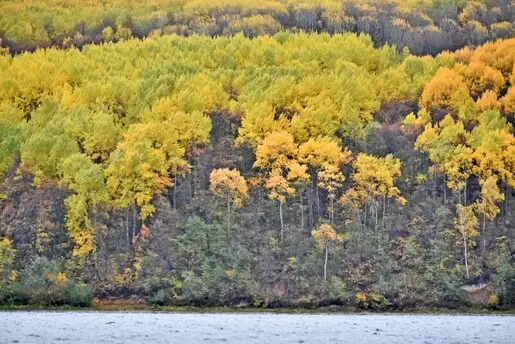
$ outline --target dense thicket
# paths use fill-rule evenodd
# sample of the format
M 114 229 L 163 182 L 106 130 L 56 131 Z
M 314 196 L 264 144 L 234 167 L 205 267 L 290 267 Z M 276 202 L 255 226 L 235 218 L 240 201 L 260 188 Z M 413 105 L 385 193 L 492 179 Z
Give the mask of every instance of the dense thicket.
M 231 35 L 241 32 L 250 37 L 265 34 L 274 34 L 281 30 L 338 33 L 349 32 L 370 34 L 377 47 L 387 43 L 396 45 L 400 49 L 407 47 L 416 54 L 436 54 L 444 50 L 453 50 L 468 45 L 477 45 L 493 39 L 512 37 L 515 31 L 515 2 L 511 0 L 409 0 L 361 1 L 351 0 L 325 0 L 321 1 L 277 0 L 260 1 L 250 0 L 147 0 L 143 1 L 125 0 L 5 0 L 0 3 L 0 37 L 3 41 L 2 45 L 15 53 L 40 47 L 56 46 L 60 47 L 81 46 L 85 44 L 123 40 L 132 37 L 142 38 L 154 34 L 158 35 L 175 33 L 188 36 L 194 34 L 214 36 Z
M 515 304 L 513 188 L 515 184 L 515 139 L 512 125 L 515 112 L 515 40 L 506 40 L 432 57 L 416 57 L 388 45 L 376 50 L 370 36 L 349 34 L 294 34 L 281 32 L 271 37 L 185 37 L 173 35 L 65 50 L 51 49 L 0 58 L 0 170 L 2 174 L 0 209 L 0 285 L 1 302 L 88 303 L 91 290 L 99 297 L 140 295 L 157 304 L 251 304 L 255 305 L 345 303 L 367 308 L 434 306 L 454 306 L 479 302 L 498 308 Z

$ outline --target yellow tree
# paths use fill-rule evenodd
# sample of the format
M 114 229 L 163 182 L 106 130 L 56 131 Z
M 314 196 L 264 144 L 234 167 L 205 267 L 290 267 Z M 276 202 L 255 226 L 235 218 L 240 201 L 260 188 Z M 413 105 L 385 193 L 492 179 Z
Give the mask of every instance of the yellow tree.
M 467 141 L 467 134 L 463 122 L 459 121 L 455 121 L 451 115 L 447 115 L 441 122 L 434 124 L 427 123 L 424 130 L 418 137 L 414 146 L 418 149 L 427 152 L 431 161 L 435 164 L 436 171 L 443 173 L 445 181 L 444 186 L 444 203 L 446 203 L 447 189 L 447 185 L 456 191 L 466 188 L 466 182 L 470 173 L 470 155 L 471 153 L 465 145 Z M 448 182 L 447 180 L 447 174 L 451 174 Z
M 298 155 L 298 148 L 295 143 L 292 135 L 284 131 L 272 133 L 266 137 L 256 150 L 256 160 L 253 167 L 259 168 L 264 171 L 266 177 L 265 186 L 269 191 L 269 198 L 275 200 L 279 200 L 280 234 L 281 241 L 283 240 L 284 232 L 283 204 L 288 196 L 293 196 L 295 193 L 294 183 L 297 183 L 308 178 L 305 166 L 300 164 L 296 159 Z
M 345 180 L 345 177 L 338 167 L 334 165 L 326 165 L 318 174 L 318 186 L 328 191 L 328 197 L 330 201 L 329 213 L 330 219 L 330 224 L 334 224 L 334 201 L 336 197 L 336 193 L 338 189 L 342 187 Z
M 65 201 L 66 211 L 67 209 L 66 222 L 69 234 L 75 244 L 73 252 L 73 256 L 85 256 L 91 253 L 95 250 L 95 229 L 90 220 L 90 211 L 100 204 L 108 202 L 108 193 L 104 179 L 104 173 L 100 165 L 93 163 L 90 158 L 84 154 L 76 153 L 65 159 L 61 165 L 61 182 L 71 190 L 75 192 L 75 194 L 68 196 Z
M 340 169 L 341 166 L 350 162 L 351 158 L 351 152 L 346 149 L 342 149 L 338 142 L 329 137 L 322 137 L 318 138 L 312 138 L 299 146 L 299 161 L 307 166 L 312 179 L 312 191 L 315 195 L 317 210 L 317 216 L 320 212 L 320 208 L 319 187 L 326 189 L 328 191 L 330 200 L 330 219 L 332 224 L 334 219 L 334 200 L 337 189 L 341 187 L 345 178 Z M 316 223 L 317 219 L 315 218 L 312 223 Z
M 440 68 L 433 79 L 426 85 L 421 96 L 420 106 L 430 111 L 434 111 L 442 109 L 447 109 L 453 111 L 458 111 L 460 107 L 465 102 L 470 99 L 469 90 L 462 76 L 457 71 L 446 68 Z
M 154 195 L 163 191 L 173 183 L 168 176 L 166 154 L 160 149 L 153 148 L 149 141 L 143 141 L 133 144 L 127 144 L 123 142 L 118 146 L 117 150 L 112 153 L 109 160 L 109 164 L 105 171 L 107 179 L 107 185 L 110 192 L 113 197 L 116 205 L 121 208 L 126 208 L 135 204 L 140 207 L 140 215 L 143 220 L 152 215 L 155 209 L 151 202 Z
M 227 231 L 229 232 L 230 228 L 231 210 L 231 202 L 237 208 L 241 207 L 243 200 L 248 198 L 248 188 L 245 180 L 238 170 L 223 168 L 213 170 L 210 175 L 210 190 L 216 195 L 226 200 L 227 204 Z
M 327 224 L 322 224 L 319 228 L 311 232 L 312 236 L 318 243 L 320 248 L 324 249 L 325 253 L 324 266 L 324 280 L 327 281 L 327 267 L 329 250 L 329 246 L 331 242 L 341 242 L 344 240 L 344 236 L 338 234 L 331 225 Z
M 396 180 L 401 176 L 401 161 L 392 155 L 388 155 L 384 158 L 380 158 L 362 153 L 360 153 L 353 165 L 355 171 L 352 176 L 354 185 L 345 193 L 341 199 L 342 204 L 358 210 L 364 206 L 364 215 L 363 224 L 366 229 L 367 217 L 367 207 L 372 209 L 372 213 L 374 216 L 374 226 L 377 231 L 379 207 L 382 205 L 383 211 L 383 220 L 386 214 L 386 200 L 391 198 L 396 200 L 400 205 L 404 205 L 406 201 L 401 195 L 400 191 L 395 185 Z M 359 215 L 358 220 L 361 222 Z
M 463 145 L 458 145 L 454 150 L 453 154 L 449 158 L 444 164 L 444 169 L 447 176 L 447 185 L 454 193 L 458 194 L 459 201 L 465 205 L 467 204 L 467 182 L 472 172 L 472 160 L 473 149 Z M 463 199 L 461 196 L 461 192 L 463 189 Z
M 479 223 L 475 214 L 473 205 L 469 206 L 464 206 L 459 204 L 457 205 L 458 219 L 456 225 L 456 230 L 460 233 L 463 246 L 463 250 L 466 273 L 467 278 L 470 278 L 468 262 L 468 248 L 475 246 L 474 240 L 479 234 L 477 230 Z
M 482 227 L 483 247 L 483 252 L 486 248 L 486 235 L 485 231 L 486 227 L 486 219 L 493 221 L 500 211 L 499 206 L 498 208 L 497 203 L 504 200 L 504 195 L 499 189 L 498 185 L 498 180 L 497 176 L 493 175 L 484 180 L 480 180 L 481 192 L 481 196 L 480 200 L 476 205 L 478 212 L 483 215 Z

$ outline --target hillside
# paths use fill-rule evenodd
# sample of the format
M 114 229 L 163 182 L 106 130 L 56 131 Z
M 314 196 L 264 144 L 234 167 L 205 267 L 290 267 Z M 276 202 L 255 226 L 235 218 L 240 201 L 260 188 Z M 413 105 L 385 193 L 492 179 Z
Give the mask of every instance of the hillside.
M 367 309 L 479 306 L 505 309 L 515 305 L 515 212 L 513 203 L 515 182 L 515 39 L 506 39 L 431 56 L 417 56 L 391 45 L 379 46 L 369 35 L 349 33 L 280 33 L 250 38 L 241 33 L 220 37 L 168 34 L 65 49 L 55 47 L 0 57 L 0 304 L 88 305 L 92 294 L 101 299 L 135 297 L 160 305 L 240 305 L 268 306 L 345 304 Z

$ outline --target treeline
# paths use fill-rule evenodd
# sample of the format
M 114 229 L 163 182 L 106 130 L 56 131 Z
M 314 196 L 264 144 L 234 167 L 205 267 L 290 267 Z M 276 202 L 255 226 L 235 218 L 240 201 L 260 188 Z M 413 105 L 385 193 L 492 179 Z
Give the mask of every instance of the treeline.
M 430 306 L 447 307 L 474 305 L 509 308 L 515 304 L 515 289 L 513 188 L 515 184 L 515 140 L 513 129 L 515 110 L 515 40 L 506 40 L 432 57 L 416 57 L 387 45 L 377 50 L 370 36 L 349 34 L 294 34 L 281 32 L 271 37 L 186 37 L 173 35 L 65 50 L 53 48 L 14 56 L 0 55 L 0 161 L 0 299 L 2 303 L 88 304 L 93 294 L 100 298 L 139 296 L 154 304 L 247 305 L 259 306 L 341 304 L 377 309 Z
M 46 47 L 81 47 L 86 44 L 125 40 L 132 37 L 141 38 L 151 35 L 175 34 L 186 35 L 231 36 L 242 31 L 248 38 L 264 34 L 273 35 L 281 30 L 336 33 L 350 32 L 370 35 L 377 46 L 388 44 L 395 45 L 401 50 L 407 46 L 415 54 L 436 54 L 444 50 L 453 50 L 471 45 L 478 45 L 490 40 L 513 37 L 515 30 L 515 3 L 511 0 L 414 0 L 406 1 L 396 0 L 374 1 L 338 0 L 310 1 L 286 0 L 255 1 L 251 0 L 148 0 L 142 1 L 120 0 L 63 1 L 59 0 L 4 0 L 0 5 L 0 45 L 9 50 L 14 54 Z

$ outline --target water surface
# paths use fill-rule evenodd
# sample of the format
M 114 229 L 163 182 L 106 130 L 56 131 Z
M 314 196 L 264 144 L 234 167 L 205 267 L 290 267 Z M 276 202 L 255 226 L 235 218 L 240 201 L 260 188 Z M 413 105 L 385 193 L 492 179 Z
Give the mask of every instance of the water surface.
M 72 343 L 76 344 L 97 343 L 118 344 L 183 343 L 347 343 L 389 344 L 432 343 L 466 344 L 483 343 L 515 344 L 515 316 L 485 316 L 425 315 L 287 314 L 175 314 L 153 313 L 60 312 L 0 312 L 0 343 Z

